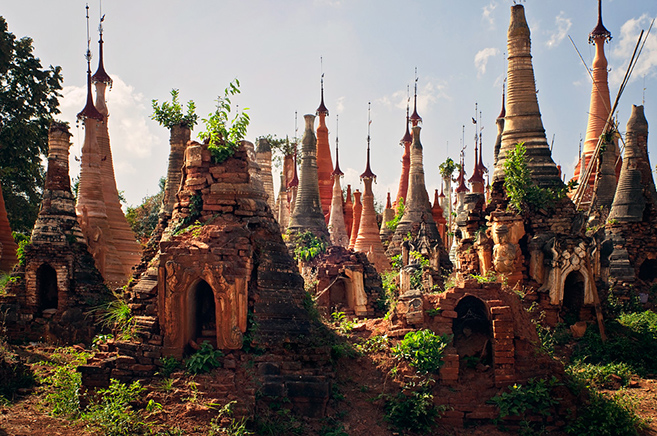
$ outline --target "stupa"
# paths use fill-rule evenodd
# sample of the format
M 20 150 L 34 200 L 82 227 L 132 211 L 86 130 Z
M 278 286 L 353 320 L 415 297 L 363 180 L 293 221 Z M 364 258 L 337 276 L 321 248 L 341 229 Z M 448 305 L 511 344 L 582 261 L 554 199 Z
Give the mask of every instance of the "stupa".
M 328 136 L 328 129 L 325 118 L 330 114 L 324 103 L 324 79 L 322 73 L 321 84 L 321 99 L 319 107 L 316 111 L 316 115 L 319 119 L 317 130 L 317 147 L 316 156 L 317 174 L 322 210 L 324 214 L 326 223 L 328 224 L 333 194 L 333 186 L 334 182 L 333 175 L 333 167 Z
M 362 207 L 361 198 L 362 194 L 357 188 L 353 193 L 354 198 L 352 212 L 353 217 L 350 236 L 349 249 L 354 249 L 354 247 L 358 234 L 362 212 Z
M 255 151 L 256 161 L 260 168 L 260 177 L 262 181 L 264 189 L 268 196 L 267 201 L 272 211 L 275 210 L 275 200 L 272 170 L 272 155 L 271 146 L 266 138 L 259 138 L 257 142 L 257 147 Z
M 330 234 L 331 244 L 336 246 L 347 247 L 349 244 L 349 238 L 347 234 L 344 217 L 343 208 L 343 197 L 340 179 L 344 174 L 340 169 L 338 155 L 338 151 L 337 118 L 336 119 L 336 155 L 335 168 L 332 174 L 334 181 L 333 190 L 328 229 Z

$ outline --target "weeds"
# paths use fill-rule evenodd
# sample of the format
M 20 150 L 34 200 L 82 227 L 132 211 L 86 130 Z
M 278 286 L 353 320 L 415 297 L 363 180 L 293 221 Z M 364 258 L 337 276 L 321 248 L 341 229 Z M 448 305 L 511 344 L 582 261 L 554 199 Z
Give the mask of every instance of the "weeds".
M 636 436 L 645 426 L 645 421 L 636 414 L 637 401 L 624 391 L 620 391 L 608 396 L 604 394 L 593 391 L 588 405 L 579 409 L 579 417 L 565 429 L 568 434 L 579 436 Z
M 629 382 L 633 374 L 632 368 L 628 365 L 624 363 L 592 364 L 577 362 L 566 367 L 566 371 L 575 380 L 585 385 L 597 388 L 612 388 L 620 386 L 626 386 Z
M 333 312 L 331 315 L 333 322 L 337 327 L 338 331 L 343 334 L 347 334 L 351 333 L 356 323 L 355 321 L 350 321 L 344 312 Z
M 171 356 L 160 357 L 159 361 L 161 366 L 159 371 L 155 374 L 165 378 L 169 377 L 172 373 L 181 368 L 181 363 L 175 358 Z
M 420 372 L 434 373 L 443 365 L 442 356 L 445 348 L 452 339 L 446 335 L 438 335 L 427 329 L 410 332 L 405 335 L 404 339 L 391 349 L 393 356 L 399 359 L 407 360 L 410 365 Z
M 223 435 L 230 436 L 242 436 L 251 435 L 254 434 L 246 429 L 246 418 L 244 417 L 237 419 L 232 417 L 233 413 L 232 407 L 237 401 L 231 401 L 219 409 L 217 416 L 211 420 L 208 435 L 213 436 Z M 227 418 L 227 425 L 221 425 Z
M 500 420 L 512 416 L 522 417 L 521 424 L 528 433 L 545 425 L 552 413 L 552 409 L 559 404 L 561 399 L 553 397 L 552 389 L 560 383 L 554 376 L 551 380 L 539 379 L 531 379 L 525 384 L 515 384 L 509 388 L 508 392 L 503 392 L 494 397 L 489 401 L 497 406 L 500 411 L 499 418 L 494 421 L 499 424 Z M 539 422 L 530 419 L 531 415 L 538 415 L 543 419 Z
M 82 416 L 82 419 L 87 422 L 90 427 L 102 431 L 105 436 L 126 436 L 133 435 L 141 431 L 145 424 L 139 420 L 136 412 L 130 407 L 130 403 L 138 400 L 144 389 L 138 381 L 134 382 L 129 386 L 114 379 L 110 379 L 110 386 L 106 389 L 102 389 L 97 392 L 96 399 L 92 400 L 86 411 Z
M 208 341 L 204 341 L 197 352 L 192 355 L 186 360 L 185 365 L 188 372 L 192 374 L 201 374 L 209 372 L 213 369 L 221 366 L 219 359 L 224 354 L 219 350 L 215 350 Z
M 324 241 L 316 236 L 310 231 L 306 231 L 296 235 L 294 239 L 294 257 L 297 261 L 301 260 L 306 262 L 311 260 L 320 254 L 326 251 L 328 244 Z
M 382 395 L 385 401 L 384 408 L 386 421 L 390 422 L 394 426 L 401 430 L 409 430 L 419 432 L 426 434 L 431 431 L 440 412 L 433 403 L 433 396 L 431 392 L 432 379 L 427 379 L 417 383 L 413 382 L 405 384 L 400 391 L 395 396 L 387 395 Z
M 91 310 L 91 313 L 101 313 L 101 323 L 103 327 L 114 330 L 116 339 L 121 340 L 128 340 L 135 339 L 137 332 L 136 321 L 133 315 L 130 307 L 124 297 L 123 292 L 113 291 L 113 295 L 114 299 L 108 303 L 97 307 Z
M 356 345 L 356 349 L 363 353 L 384 352 L 389 349 L 389 338 L 385 335 L 375 335 L 361 343 Z

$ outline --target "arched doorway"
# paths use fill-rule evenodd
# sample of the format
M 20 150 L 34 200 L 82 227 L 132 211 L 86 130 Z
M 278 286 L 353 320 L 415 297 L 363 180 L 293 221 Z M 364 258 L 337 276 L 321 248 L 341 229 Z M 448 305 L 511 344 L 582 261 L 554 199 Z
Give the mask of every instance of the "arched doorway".
M 191 315 L 191 339 L 195 341 L 199 345 L 205 341 L 207 341 L 215 347 L 217 346 L 216 327 L 216 307 L 213 289 L 206 281 L 200 280 L 191 291 L 192 298 L 190 302 Z
M 460 358 L 466 362 L 461 368 L 475 367 L 479 364 L 487 365 L 491 365 L 492 361 L 492 329 L 488 314 L 488 310 L 482 300 L 473 296 L 466 296 L 460 300 L 455 309 L 457 316 L 453 321 L 454 345 Z
M 41 314 L 47 310 L 58 309 L 58 299 L 57 276 L 56 272 L 49 264 L 43 264 L 37 269 L 36 276 L 36 282 L 38 297 L 38 313 Z
M 580 313 L 584 304 L 585 294 L 585 280 L 582 274 L 578 271 L 572 271 L 566 278 L 564 282 L 564 288 L 562 304 L 562 308 L 560 314 L 562 320 L 568 325 L 574 324 L 580 320 Z
M 645 282 L 650 283 L 657 279 L 657 259 L 647 259 L 640 265 L 638 277 Z

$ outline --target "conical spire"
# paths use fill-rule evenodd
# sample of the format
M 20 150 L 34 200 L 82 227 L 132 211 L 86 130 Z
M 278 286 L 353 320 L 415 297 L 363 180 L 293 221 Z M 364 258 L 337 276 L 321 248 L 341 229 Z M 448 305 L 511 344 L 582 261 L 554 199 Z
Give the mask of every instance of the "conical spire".
M 466 184 L 465 175 L 464 149 L 461 152 L 459 173 L 456 180 L 457 184 L 455 191 L 456 193 L 469 192 L 469 190 Z
M 631 116 L 627 123 L 626 146 L 623 165 L 608 220 L 615 220 L 621 223 L 626 222 L 643 222 L 647 211 L 651 212 L 653 220 L 657 215 L 657 194 L 652 174 L 652 169 L 649 161 L 647 147 L 648 125 L 644 112 L 644 106 L 633 106 Z
M 314 133 L 314 125 L 315 115 L 308 114 L 304 115 L 305 123 L 305 130 L 302 140 L 300 174 L 298 182 L 299 186 L 294 207 L 288 228 L 290 232 L 295 234 L 306 231 L 310 231 L 323 240 L 328 240 L 329 236 L 321 203 L 318 180 L 317 155 L 317 140 Z
M 332 174 L 334 180 L 333 191 L 328 228 L 330 233 L 331 243 L 334 245 L 341 246 L 346 248 L 349 244 L 349 240 L 344 219 L 343 204 L 343 197 L 340 179 L 343 174 L 339 167 L 338 156 L 338 121 L 336 115 L 336 161 L 335 168 Z
M 379 234 L 380 231 L 377 220 L 376 212 L 374 208 L 374 197 L 372 189 L 372 182 L 376 180 L 376 176 L 372 171 L 370 165 L 370 127 L 371 123 L 370 112 L 370 105 L 368 102 L 368 125 L 367 148 L 367 166 L 365 171 L 360 177 L 364 184 L 363 200 L 361 216 L 356 240 L 353 247 L 354 251 L 367 253 L 369 261 L 372 262 L 379 273 L 386 271 L 390 268 L 390 264 L 386 256 Z
M 545 134 L 538 103 L 533 68 L 531 60 L 531 48 L 530 31 L 526 20 L 524 6 L 519 4 L 511 7 L 511 17 L 508 33 L 507 50 L 508 54 L 506 107 L 505 122 L 501 147 L 494 173 L 494 182 L 498 184 L 497 192 L 501 192 L 504 178 L 504 164 L 507 153 L 515 148 L 516 144 L 523 143 L 526 149 L 527 162 L 534 182 L 543 187 L 554 187 L 562 184 L 557 168 L 551 157 L 551 152 Z
M 112 85 L 112 80 L 105 70 L 104 65 L 104 58 L 103 47 L 104 43 L 103 38 L 103 24 L 105 16 L 102 14 L 99 25 L 99 60 L 98 67 L 96 73 L 91 77 L 94 83 L 98 82 L 102 82 L 108 85 Z
M 297 161 L 297 151 L 295 146 L 295 150 L 293 156 L 293 176 L 291 180 L 287 182 L 287 186 L 288 190 L 289 188 L 298 187 L 299 183 L 299 181 L 297 169 L 298 164 Z
M 351 186 L 352 185 L 348 184 L 346 190 L 346 197 L 343 209 L 345 225 L 349 238 L 351 238 L 352 232 L 351 234 L 354 215 L 353 203 L 352 198 Z
M 329 131 L 326 122 L 326 117 L 329 113 L 324 103 L 324 75 L 322 72 L 321 79 L 321 102 L 319 107 L 316 112 L 319 121 L 316 133 L 316 162 L 319 191 L 322 211 L 325 217 L 325 222 L 328 224 L 333 194 L 333 185 L 334 183 L 332 175 L 333 167 L 329 139 Z
M 87 98 L 85 107 L 77 114 L 77 118 L 83 121 L 89 118 L 93 119 L 100 122 L 104 121 L 104 116 L 97 110 L 94 104 L 92 94 L 92 83 L 90 65 L 91 53 L 88 48 L 86 58 L 87 56 Z
M 320 83 L 321 81 L 321 92 L 320 90 L 321 97 L 320 104 L 316 111 L 317 116 L 321 115 L 328 116 L 329 112 L 324 102 L 324 85 L 323 78 L 324 80 L 324 75 L 322 72 Z
M 502 142 L 502 136 L 504 128 L 505 122 L 506 110 L 505 106 L 506 86 L 506 77 L 503 84 L 502 100 L 502 104 L 501 111 L 496 120 L 497 129 L 497 133 L 495 142 L 494 147 L 494 166 L 496 166 L 498 161 L 500 151 Z
M 417 111 L 417 84 L 418 80 L 417 73 L 417 67 L 415 70 L 415 75 L 414 96 L 414 110 L 412 114 L 409 118 L 411 122 L 413 127 L 417 126 L 418 124 L 422 123 L 422 119 L 419 115 Z
M 354 202 L 353 200 L 352 218 L 353 216 L 350 236 L 349 249 L 353 249 L 358 235 L 358 231 L 360 226 L 360 222 L 362 213 L 362 204 L 361 199 L 362 193 L 357 189 L 353 192 Z
M 405 144 L 409 144 L 409 146 L 412 142 L 412 136 L 409 129 L 410 117 L 409 113 L 410 107 L 410 97 L 407 101 L 406 116 L 405 129 L 405 133 L 401 140 L 400 141 L 400 145 L 404 146 Z
M 344 174 L 341 170 L 339 164 L 339 160 L 338 156 L 339 150 L 338 127 L 338 117 L 336 114 L 336 146 L 335 151 L 336 149 L 335 156 L 336 156 L 335 165 L 334 171 L 332 172 L 332 176 L 343 176 Z
M 589 43 L 594 44 L 598 43 L 597 39 L 602 38 L 602 42 L 606 42 L 611 41 L 612 37 L 611 33 L 607 30 L 603 24 L 602 15 L 602 0 L 598 0 L 598 19 L 596 27 L 592 31 L 589 36 Z
M 404 147 L 402 158 L 402 168 L 398 190 L 394 204 L 395 210 L 398 203 L 406 198 L 407 194 L 410 168 L 410 148 L 412 141 L 412 136 L 409 131 L 410 115 L 409 117 L 410 99 L 410 95 L 407 100 L 406 117 L 406 130 L 404 135 L 399 144 Z

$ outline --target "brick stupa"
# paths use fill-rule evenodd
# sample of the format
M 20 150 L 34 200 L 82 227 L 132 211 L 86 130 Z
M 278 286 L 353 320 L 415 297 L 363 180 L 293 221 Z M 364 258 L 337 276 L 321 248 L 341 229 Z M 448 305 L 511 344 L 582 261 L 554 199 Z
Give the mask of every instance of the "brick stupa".
M 267 201 L 272 211 L 275 210 L 275 202 L 276 198 L 274 194 L 274 189 L 272 171 L 272 155 L 271 146 L 266 138 L 259 138 L 257 142 L 257 146 L 255 150 L 256 161 L 260 168 L 260 177 L 262 181 L 264 189 L 268 196 Z
M 412 141 L 412 136 L 409 130 L 409 107 L 407 103 L 406 126 L 405 134 L 400 141 L 400 144 L 404 149 L 402 156 L 402 170 L 397 195 L 393 204 L 393 209 L 395 209 L 401 200 L 405 201 L 407 195 L 410 165 L 410 148 Z
M 343 210 L 344 214 L 345 225 L 347 232 L 348 237 L 351 238 L 351 234 L 353 219 L 353 213 L 354 215 L 351 187 L 348 183 L 346 190 L 346 198 L 344 204 Z
M 379 234 L 379 228 L 377 220 L 376 212 L 374 208 L 374 195 L 372 189 L 372 184 L 376 179 L 376 175 L 372 172 L 370 164 L 370 145 L 369 122 L 368 125 L 367 150 L 367 156 L 366 169 L 360 176 L 364 186 L 364 190 L 362 200 L 362 208 L 358 230 L 358 234 L 353 247 L 354 251 L 367 253 L 368 259 L 375 267 L 380 274 L 390 269 L 390 263 L 385 253 Z
M 524 7 L 519 4 L 511 7 L 511 16 L 508 34 L 507 50 L 508 54 L 507 87 L 505 120 L 501 146 L 493 176 L 494 190 L 503 195 L 504 165 L 507 153 L 515 148 L 516 144 L 523 143 L 527 150 L 526 157 L 533 181 L 542 187 L 553 187 L 562 185 L 558 169 L 551 157 L 551 152 L 546 137 L 538 104 L 531 53 L 530 29 L 527 24 Z
M 362 194 L 357 188 L 353 194 L 354 199 L 352 208 L 353 216 L 350 236 L 349 249 L 353 249 L 358 235 L 358 231 L 360 226 L 360 221 L 362 213 L 362 205 L 361 198 Z
M 340 179 L 344 174 L 340 168 L 339 163 L 338 155 L 337 118 L 336 120 L 336 155 L 335 168 L 332 174 L 334 180 L 333 191 L 328 228 L 330 235 L 332 245 L 340 246 L 346 248 L 349 244 L 349 238 L 347 234 L 343 210 L 343 197 Z
M 304 115 L 305 123 L 305 131 L 302 139 L 301 160 L 299 179 L 299 186 L 293 211 L 291 215 L 288 230 L 293 235 L 308 231 L 312 232 L 318 238 L 328 241 L 329 236 L 321 204 L 318 181 L 317 154 L 316 140 L 313 128 L 315 116 L 309 114 Z
M 122 210 L 115 178 L 112 154 L 108 129 L 108 112 L 105 95 L 107 86 L 111 86 L 112 80 L 105 71 L 103 57 L 103 35 L 101 24 L 100 28 L 98 69 L 92 77 L 96 92 L 95 107 L 103 117 L 102 122 L 97 125 L 96 132 L 96 138 L 100 155 L 100 167 L 103 196 L 113 244 L 121 263 L 126 281 L 131 274 L 132 269 L 141 259 L 142 252 L 141 247 L 128 223 Z
M 324 95 L 323 74 L 321 81 L 321 99 L 320 104 L 315 113 L 319 120 L 317 131 L 317 141 L 316 160 L 318 184 L 322 210 L 324 214 L 326 223 L 328 224 L 333 194 L 333 166 L 328 135 L 328 129 L 325 118 L 330 114 L 324 103 Z

